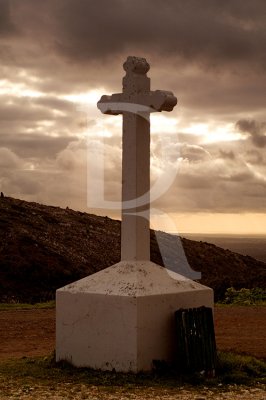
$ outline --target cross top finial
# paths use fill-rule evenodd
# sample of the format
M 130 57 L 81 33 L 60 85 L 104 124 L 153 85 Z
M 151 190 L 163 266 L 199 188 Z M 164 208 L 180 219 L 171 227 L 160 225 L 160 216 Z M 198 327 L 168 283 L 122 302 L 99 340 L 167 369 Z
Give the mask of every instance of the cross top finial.
M 128 56 L 128 57 L 124 64 L 123 63 L 123 67 L 127 74 L 133 73 L 141 75 L 145 75 L 149 70 L 150 69 L 150 65 L 148 63 L 145 58 L 143 58 L 132 56 Z
M 97 104 L 98 108 L 105 114 L 116 115 L 121 114 L 124 112 L 129 112 L 137 114 L 145 111 L 146 113 L 166 111 L 172 111 L 177 103 L 177 99 L 172 92 L 159 90 L 153 91 L 150 90 L 150 78 L 145 74 L 149 71 L 150 66 L 144 57 L 142 58 L 133 56 L 129 56 L 123 65 L 126 74 L 123 78 L 123 93 L 116 93 L 110 96 L 103 95 Z

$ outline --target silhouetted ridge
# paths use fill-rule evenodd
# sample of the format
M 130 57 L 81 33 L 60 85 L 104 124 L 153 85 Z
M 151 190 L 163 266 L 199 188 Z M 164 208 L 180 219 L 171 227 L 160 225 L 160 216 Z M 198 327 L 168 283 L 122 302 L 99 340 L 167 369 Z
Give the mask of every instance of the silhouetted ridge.
M 120 260 L 120 221 L 68 209 L 43 205 L 5 197 L 0 199 L 0 301 L 7 301 L 11 300 L 29 302 L 43 301 L 54 298 L 56 289 L 78 279 L 112 265 Z M 191 268 L 202 273 L 201 283 L 214 288 L 216 300 L 222 297 L 226 288 L 232 286 L 238 289 L 242 287 L 265 287 L 266 277 L 266 264 L 250 257 L 241 255 L 205 242 L 198 242 L 182 238 L 183 247 Z M 160 232 L 159 237 L 171 265 L 178 265 L 179 260 L 175 252 L 179 238 L 173 235 Z M 151 230 L 151 258 L 153 262 L 163 265 L 156 238 Z

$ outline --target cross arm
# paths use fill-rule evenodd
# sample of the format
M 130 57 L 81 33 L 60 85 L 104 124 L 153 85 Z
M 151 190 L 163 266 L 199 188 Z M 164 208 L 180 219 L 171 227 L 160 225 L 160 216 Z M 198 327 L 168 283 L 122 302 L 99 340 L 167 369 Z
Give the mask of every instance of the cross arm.
M 97 106 L 100 111 L 104 114 L 114 115 L 118 115 L 122 113 L 122 110 L 119 110 L 119 104 L 122 103 L 121 99 L 122 94 L 114 94 L 112 95 L 103 95 L 97 103 Z
M 159 111 L 157 112 L 166 111 L 171 112 L 177 103 L 177 99 L 171 91 L 155 90 L 157 91 L 150 92 L 150 95 L 147 100 L 149 104 L 146 104 L 155 110 L 153 111 Z
M 138 112 L 142 111 L 151 112 L 172 111 L 174 107 L 177 103 L 177 99 L 172 92 L 168 91 L 157 90 L 146 93 L 134 94 L 130 95 L 123 93 L 117 93 L 109 96 L 103 95 L 97 104 L 97 106 L 103 114 L 117 115 L 120 114 L 124 111 Z

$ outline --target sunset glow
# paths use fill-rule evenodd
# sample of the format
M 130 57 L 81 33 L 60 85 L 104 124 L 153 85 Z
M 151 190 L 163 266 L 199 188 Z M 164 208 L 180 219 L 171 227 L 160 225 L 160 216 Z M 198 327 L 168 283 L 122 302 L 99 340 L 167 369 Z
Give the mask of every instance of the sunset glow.
M 173 218 L 179 230 L 194 232 L 266 232 L 266 182 L 265 57 L 265 2 L 251 2 L 241 9 L 227 4 L 221 7 L 216 2 L 206 10 L 195 1 L 188 8 L 180 6 L 175 2 L 170 6 L 155 7 L 153 2 L 145 0 L 145 19 L 142 5 L 119 1 L 114 3 L 110 12 L 102 12 L 101 4 L 95 3 L 91 14 L 91 2 L 42 2 L 41 10 L 34 1 L 0 1 L 1 28 L 0 33 L 1 51 L 0 106 L 0 190 L 11 197 L 41 202 L 90 212 L 87 206 L 87 162 L 90 145 L 105 151 L 105 189 L 107 197 L 119 199 L 121 195 L 121 164 L 122 116 L 102 115 L 96 105 L 102 95 L 122 92 L 123 63 L 129 54 L 144 57 L 149 61 L 151 67 L 148 73 L 152 90 L 172 91 L 178 100 L 174 112 L 151 113 L 151 181 L 162 178 L 160 185 L 168 181 L 167 171 L 174 178 L 171 185 L 152 206 Z M 93 212 L 113 215 L 110 210 L 93 210 Z M 122 20 L 124 29 L 111 29 L 120 26 Z

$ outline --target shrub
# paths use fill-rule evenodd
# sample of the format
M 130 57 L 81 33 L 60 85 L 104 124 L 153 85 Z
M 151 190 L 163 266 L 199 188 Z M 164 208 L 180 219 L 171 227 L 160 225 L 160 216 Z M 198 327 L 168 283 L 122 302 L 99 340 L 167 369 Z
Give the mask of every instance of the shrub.
M 232 287 L 231 287 L 226 290 L 224 300 L 221 302 L 224 304 L 246 305 L 261 305 L 266 304 L 266 290 L 261 288 L 255 288 L 249 289 L 243 288 L 239 290 L 237 290 Z

